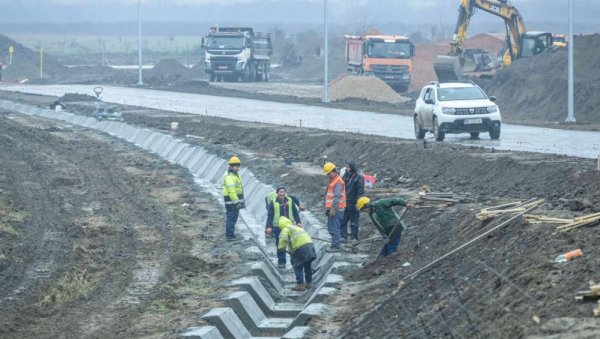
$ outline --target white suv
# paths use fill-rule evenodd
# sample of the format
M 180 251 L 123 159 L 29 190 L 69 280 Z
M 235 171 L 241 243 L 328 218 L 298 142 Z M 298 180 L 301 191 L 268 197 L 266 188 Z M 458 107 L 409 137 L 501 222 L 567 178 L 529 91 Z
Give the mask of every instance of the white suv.
M 414 116 L 414 131 L 417 139 L 423 139 L 427 131 L 433 132 L 436 141 L 443 141 L 446 133 L 470 133 L 472 138 L 478 138 L 480 132 L 488 132 L 492 140 L 500 138 L 501 122 L 501 116 L 498 107 L 495 103 L 495 96 L 488 97 L 480 87 L 471 83 L 443 83 L 431 82 L 423 88 L 416 102 Z

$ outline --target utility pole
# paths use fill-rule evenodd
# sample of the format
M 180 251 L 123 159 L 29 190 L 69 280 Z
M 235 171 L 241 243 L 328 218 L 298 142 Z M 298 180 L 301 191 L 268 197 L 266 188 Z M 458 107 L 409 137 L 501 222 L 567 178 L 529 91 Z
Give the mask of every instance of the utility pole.
M 328 1 L 324 0 L 324 36 L 325 34 L 324 41 L 324 73 L 323 77 L 324 85 L 323 98 L 322 102 L 329 103 L 328 90 L 328 14 L 327 5 Z
M 574 43 L 573 34 L 572 4 L 572 0 L 568 0 L 569 29 L 568 38 L 568 102 L 568 115 L 566 119 L 566 123 L 572 123 L 576 122 L 574 115 L 574 102 L 573 104 L 574 96 L 573 69 L 573 47 Z
M 141 0 L 138 0 L 138 81 L 137 85 L 139 86 L 143 86 L 142 69 L 142 35 L 141 14 Z

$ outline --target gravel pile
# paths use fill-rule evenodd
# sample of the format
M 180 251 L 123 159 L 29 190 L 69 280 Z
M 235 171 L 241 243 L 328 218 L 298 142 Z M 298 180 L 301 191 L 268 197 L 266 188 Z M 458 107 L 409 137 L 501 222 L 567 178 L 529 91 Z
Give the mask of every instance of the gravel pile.
M 404 97 L 397 93 L 383 81 L 376 77 L 344 76 L 331 83 L 329 96 L 331 101 L 339 101 L 349 99 L 360 99 L 379 102 L 383 102 L 393 104 L 398 104 L 411 100 L 408 98 Z

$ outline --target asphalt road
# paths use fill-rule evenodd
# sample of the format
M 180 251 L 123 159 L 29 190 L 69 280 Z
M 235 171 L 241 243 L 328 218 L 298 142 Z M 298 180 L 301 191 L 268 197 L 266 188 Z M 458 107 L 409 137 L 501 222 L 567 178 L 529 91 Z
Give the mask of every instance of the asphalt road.
M 214 116 L 244 121 L 308 127 L 337 131 L 353 132 L 409 139 L 414 139 L 412 118 L 405 116 L 328 108 L 245 99 L 142 89 L 105 86 L 102 96 L 105 101 L 121 104 L 139 106 L 164 110 Z M 447 135 L 444 142 L 472 146 L 480 146 L 497 149 L 558 154 L 586 158 L 597 158 L 600 153 L 600 132 L 575 131 L 503 124 L 500 140 L 490 140 L 488 135 L 482 134 L 481 139 L 471 141 L 468 134 Z M 51 86 L 2 84 L 0 90 L 58 96 L 68 93 L 79 93 L 93 95 L 94 85 L 49 85 Z M 434 142 L 432 134 L 428 134 L 425 139 Z

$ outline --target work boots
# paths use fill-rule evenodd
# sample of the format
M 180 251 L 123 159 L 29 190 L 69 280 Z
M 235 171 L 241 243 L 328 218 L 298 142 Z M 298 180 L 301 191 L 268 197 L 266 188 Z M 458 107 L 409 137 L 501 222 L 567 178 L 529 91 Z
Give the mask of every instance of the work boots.
M 307 283 L 303 286 L 305 286 L 305 289 L 309 289 L 313 286 L 312 285 L 311 283 Z
M 290 289 L 293 291 L 305 291 L 305 288 L 303 284 L 298 284 L 296 285 Z

